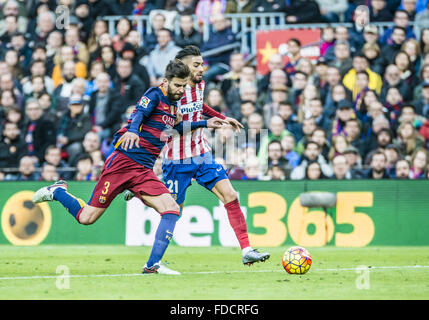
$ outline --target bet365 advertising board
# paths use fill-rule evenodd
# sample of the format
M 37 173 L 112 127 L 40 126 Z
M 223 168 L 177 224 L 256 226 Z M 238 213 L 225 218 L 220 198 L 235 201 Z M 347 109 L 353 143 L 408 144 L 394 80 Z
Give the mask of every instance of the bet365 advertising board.
M 307 247 L 330 245 L 341 247 L 362 247 L 370 245 L 429 245 L 429 181 L 420 180 L 410 181 L 378 181 L 357 180 L 353 181 L 284 181 L 280 182 L 250 181 L 232 182 L 238 192 L 242 209 L 245 214 L 251 243 L 255 247 L 270 247 L 296 244 Z M 46 184 L 41 182 L 0 182 L 0 203 L 1 221 L 0 244 L 30 245 L 45 244 L 124 244 L 134 246 L 151 246 L 160 217 L 154 210 L 144 206 L 137 198 L 126 203 L 120 194 L 96 224 L 88 226 L 80 225 L 57 201 L 34 205 L 31 201 L 34 191 Z M 223 205 L 213 194 L 194 183 L 188 190 L 183 213 L 176 226 L 173 242 L 180 246 L 238 246 Z M 300 194 L 312 191 L 325 191 L 335 193 L 337 198 L 336 206 L 327 210 L 327 216 L 323 209 L 302 207 L 299 198 Z M 69 192 L 86 201 L 90 199 L 95 182 L 69 182 Z

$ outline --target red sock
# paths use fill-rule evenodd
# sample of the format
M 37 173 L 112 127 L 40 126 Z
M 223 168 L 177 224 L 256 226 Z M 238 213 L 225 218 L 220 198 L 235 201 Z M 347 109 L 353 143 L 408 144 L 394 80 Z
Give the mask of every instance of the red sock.
M 225 206 L 230 224 L 232 227 L 240 244 L 241 249 L 245 248 L 250 246 L 247 231 L 247 227 L 243 212 L 241 210 L 240 205 L 238 199 L 235 200 L 225 204 Z

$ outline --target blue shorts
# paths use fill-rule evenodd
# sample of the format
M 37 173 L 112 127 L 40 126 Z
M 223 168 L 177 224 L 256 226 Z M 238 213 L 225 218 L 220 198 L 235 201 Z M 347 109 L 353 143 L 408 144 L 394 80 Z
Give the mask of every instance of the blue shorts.
M 229 179 L 223 166 L 215 162 L 211 153 L 207 153 L 196 157 L 182 160 L 171 160 L 165 159 L 162 166 L 164 179 L 164 183 L 178 204 L 182 204 L 185 200 L 186 189 L 191 185 L 191 179 L 196 179 L 197 183 L 211 191 L 217 182 L 224 179 Z

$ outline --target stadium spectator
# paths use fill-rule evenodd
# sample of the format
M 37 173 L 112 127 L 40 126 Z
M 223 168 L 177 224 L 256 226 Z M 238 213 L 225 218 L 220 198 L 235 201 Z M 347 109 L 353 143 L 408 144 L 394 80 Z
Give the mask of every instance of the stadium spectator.
M 418 13 L 416 14 L 414 22 L 414 28 L 413 30 L 415 35 L 418 35 L 421 39 L 422 31 L 423 29 L 429 27 L 429 2 L 427 2 L 426 8 Z
M 81 181 L 93 181 L 97 180 L 97 176 L 94 174 L 93 169 L 93 161 L 90 155 L 86 154 L 82 154 L 78 156 L 77 163 L 77 171 L 74 180 Z
M 284 64 L 284 69 L 287 75 L 292 76 L 295 74 L 296 68 L 298 64 L 302 58 L 301 52 L 301 48 L 302 46 L 300 40 L 299 40 L 295 38 L 292 38 L 287 41 L 287 60 L 285 66 Z
M 417 113 L 425 117 L 425 118 L 429 118 L 429 82 L 425 82 L 422 84 L 421 97 L 414 102 L 414 105 Z
M 144 87 L 144 83 L 142 81 L 138 76 L 133 73 L 132 65 L 132 61 L 128 59 L 124 59 L 120 58 L 118 62 L 116 67 L 117 77 L 114 82 L 113 90 L 118 93 L 123 113 L 128 106 L 134 105 L 138 102 L 141 97 L 142 92 L 145 92 L 147 88 Z
M 270 102 L 266 103 L 263 107 L 264 117 L 266 120 L 271 119 L 273 115 L 278 115 L 278 112 L 279 104 L 284 101 L 287 101 L 288 96 L 287 95 L 287 89 L 286 85 L 279 84 L 272 86 L 270 89 Z M 268 124 L 266 121 L 266 125 Z
M 415 72 L 421 69 L 421 53 L 420 46 L 419 42 L 415 39 L 409 39 L 404 42 L 404 43 L 401 48 L 401 51 L 405 52 L 407 54 L 410 61 L 410 70 L 414 70 L 412 71 Z M 418 78 L 417 74 L 416 76 L 415 74 L 416 78 Z
M 112 40 L 112 44 L 114 49 L 116 53 L 120 53 L 126 41 L 126 39 L 128 35 L 132 28 L 131 22 L 125 17 L 123 17 L 117 22 L 116 27 L 116 31 L 117 33 L 113 36 Z
M 369 81 L 368 88 L 374 90 L 378 93 L 379 95 L 382 87 L 382 80 L 379 74 L 376 73 L 369 68 L 369 64 L 367 58 L 362 54 L 358 54 L 353 57 L 353 68 L 349 70 L 343 79 L 343 83 L 346 88 L 352 91 L 352 95 L 353 101 L 357 98 L 357 95 L 361 92 L 357 85 L 357 73 L 362 71 L 366 71 L 369 77 Z
M 89 61 L 90 57 L 89 52 L 85 43 L 83 43 L 80 39 L 79 32 L 77 28 L 70 28 L 66 30 L 64 38 L 65 42 L 65 45 L 72 48 L 73 53 L 75 61 L 79 61 L 87 65 Z
M 370 169 L 366 170 L 363 171 L 362 174 L 361 178 L 368 179 L 372 179 L 376 180 L 381 179 L 389 179 L 390 177 L 386 169 L 387 163 L 387 158 L 384 152 L 382 151 L 377 151 L 372 155 L 370 165 Z
M 283 11 L 285 8 L 284 4 L 280 3 L 278 2 L 280 1 L 270 0 L 255 0 L 252 5 L 251 12 L 258 13 L 263 13 L 276 12 Z
M 124 45 L 120 54 L 121 59 L 127 59 L 132 61 L 133 67 L 132 65 L 133 74 L 137 75 L 141 80 L 143 84 L 144 88 L 144 90 L 147 90 L 150 86 L 150 78 L 148 72 L 146 68 L 143 64 L 140 63 L 140 59 L 138 59 L 137 52 L 134 46 L 127 42 Z
M 342 17 L 347 9 L 348 4 L 346 0 L 317 0 L 317 2 L 319 6 L 322 19 L 323 22 L 332 23 L 340 22 L 340 18 Z
M 9 91 L 12 93 L 12 96 L 15 101 L 13 102 L 16 104 L 21 107 L 22 107 L 24 102 L 24 98 L 22 93 L 17 84 L 16 79 L 14 79 L 12 73 L 8 72 L 0 74 L 0 92 Z M 5 107 L 4 102 L 0 103 Z
M 281 141 L 282 138 L 287 135 L 291 135 L 291 133 L 285 129 L 285 125 L 283 120 L 280 116 L 276 115 L 270 119 L 269 134 L 263 138 L 258 155 L 261 164 L 264 165 L 268 162 L 267 161 L 268 147 L 269 143 L 275 140 Z
M 134 1 L 132 0 L 108 0 L 104 1 L 106 8 L 105 15 L 115 15 L 126 16 L 131 15 L 134 9 Z
M 302 121 L 302 137 L 301 139 L 297 141 L 296 148 L 296 152 L 301 155 L 304 152 L 306 143 L 311 140 L 312 133 L 313 133 L 317 126 L 316 125 L 315 119 L 310 117 L 311 118 L 307 118 Z
M 269 180 L 286 180 L 287 175 L 285 170 L 279 166 L 275 165 L 271 166 L 270 166 L 267 171 L 266 176 Z
M 327 178 L 322 171 L 321 164 L 314 160 L 313 161 L 309 161 L 306 167 L 305 168 L 305 179 L 310 180 L 314 180 L 325 179 Z
M 330 179 L 341 180 L 348 180 L 352 178 L 347 161 L 344 155 L 336 155 L 332 160 L 333 174 Z
M 330 163 L 336 155 L 343 155 L 345 150 L 349 147 L 349 143 L 345 136 L 343 135 L 337 135 L 332 137 L 331 143 L 331 147 L 328 154 L 328 157 L 325 157 Z
M 37 16 L 37 26 L 33 30 L 29 30 L 31 34 L 31 40 L 35 43 L 46 42 L 48 37 L 50 33 L 54 30 L 55 26 L 56 17 L 54 12 L 50 11 L 44 11 Z
M 423 148 L 418 148 L 414 150 L 410 160 L 411 164 L 410 173 L 410 179 L 425 179 L 426 177 L 426 173 L 425 171 L 428 166 L 429 162 L 429 155 L 427 150 Z
M 241 180 L 259 180 L 263 175 L 260 162 L 259 161 L 258 157 L 249 157 L 246 162 L 244 172 L 244 174 Z
M 230 57 L 229 66 L 229 72 L 228 72 L 220 77 L 220 86 L 222 93 L 229 101 L 228 96 L 233 89 L 235 94 L 239 86 L 241 81 L 245 82 L 245 79 L 241 80 L 240 77 L 244 67 L 246 67 L 245 62 L 244 55 L 238 52 L 236 53 L 232 53 Z M 251 70 L 246 70 L 245 72 L 250 71 Z
M 199 0 L 196 6 L 195 13 L 197 17 L 199 25 L 200 25 L 201 29 L 205 23 L 214 24 L 214 19 L 216 15 L 233 12 L 234 10 L 234 1 L 226 0 Z
M 344 133 L 346 137 L 349 144 L 354 147 L 358 150 L 360 155 L 364 155 L 366 148 L 365 143 L 362 138 L 361 129 L 361 124 L 359 120 L 355 119 L 351 119 L 347 121 L 346 122 L 344 128 Z
M 101 139 L 103 140 L 111 136 L 119 128 L 120 120 L 122 113 L 123 107 L 118 95 L 114 90 L 110 88 L 110 78 L 108 74 L 103 72 L 98 75 L 95 81 L 98 89 L 91 94 L 89 105 L 89 113 L 92 117 L 93 130 L 99 134 Z
M 66 72 L 64 69 L 66 62 L 73 62 L 74 67 L 73 68 L 73 78 L 75 77 L 86 78 L 87 74 L 87 69 L 86 64 L 82 62 L 77 60 L 74 55 L 73 48 L 69 46 L 63 46 L 55 57 L 54 59 L 55 65 L 52 72 L 52 80 L 53 78 L 55 89 L 65 81 L 70 82 L 71 75 L 69 74 L 72 72 Z M 67 73 L 67 75 L 64 74 Z
M 302 127 L 301 123 L 298 123 L 296 113 L 295 115 L 294 109 L 291 103 L 286 101 L 284 101 L 279 104 L 278 113 L 278 115 L 282 118 L 285 124 L 287 130 L 294 136 L 295 140 L 300 140 L 302 137 Z
M 376 140 L 370 140 L 368 141 L 367 150 L 370 150 L 365 159 L 365 164 L 369 163 L 373 153 L 376 151 L 384 150 L 390 145 L 393 143 L 393 134 L 391 130 L 387 128 L 383 128 L 379 130 L 378 130 L 376 134 Z
M 355 147 L 351 146 L 344 150 L 343 154 L 347 161 L 347 163 L 349 167 L 352 174 L 352 179 L 354 175 L 353 172 L 357 171 L 362 169 L 362 160 L 359 152 Z
M 192 15 L 181 15 L 179 18 L 179 33 L 174 36 L 174 41 L 177 46 L 183 48 L 189 45 L 194 45 L 199 47 L 203 41 L 202 36 L 194 27 L 194 23 Z
M 168 10 L 172 10 L 176 11 L 179 15 L 191 15 L 195 13 L 196 6 L 195 2 L 197 1 L 193 0 L 172 0 L 174 1 L 170 1 L 170 6 L 166 5 L 165 9 Z
M 94 23 L 89 34 L 87 42 L 87 47 L 90 54 L 90 55 L 95 52 L 98 48 L 99 39 L 102 34 L 108 33 L 108 26 L 106 21 L 102 19 L 97 19 Z
M 264 126 L 263 122 L 263 118 L 261 114 L 255 112 L 248 117 L 247 126 L 247 130 L 248 140 L 252 142 L 254 145 L 256 155 L 257 154 L 259 153 L 262 134 L 261 131 L 262 130 Z
M 150 76 L 151 86 L 157 86 L 161 83 L 164 73 L 166 67 L 170 60 L 173 60 L 175 56 L 180 50 L 181 48 L 175 45 L 172 39 L 171 31 L 165 28 L 161 28 L 157 33 L 157 44 L 153 50 L 151 51 L 145 64 L 147 70 Z M 140 96 L 144 90 L 139 92 Z
M 304 179 L 306 175 L 307 170 L 307 166 L 312 162 L 318 162 L 321 168 L 321 173 L 326 177 L 332 176 L 332 169 L 324 158 L 321 154 L 321 149 L 319 145 L 315 142 L 310 140 L 306 142 L 305 146 L 305 150 L 301 156 L 299 165 L 292 170 L 291 175 L 291 180 L 297 180 Z
M 20 11 L 20 5 L 18 1 L 14 0 L 9 0 L 1 2 L 3 3 L 2 10 L 3 18 L 9 16 L 13 16 L 17 17 L 17 19 L 18 31 L 23 33 L 27 32 L 27 26 L 29 23 L 29 19 L 25 16 L 19 13 Z M 6 29 L 7 28 L 5 19 L 0 19 L 0 34 L 3 34 Z
M 313 132 L 310 139 L 315 142 L 320 146 L 321 150 L 321 154 L 327 161 L 329 158 L 329 153 L 331 148 L 329 143 L 327 137 L 326 131 L 322 128 L 320 127 L 316 127 L 316 128 Z M 334 141 L 335 136 L 332 140 Z
M 40 105 L 37 100 L 33 99 L 29 99 L 26 103 L 25 109 L 26 115 L 28 119 L 25 126 L 25 131 L 22 133 L 25 138 L 27 145 L 27 151 L 30 156 L 34 156 L 41 160 L 43 159 L 45 150 L 49 145 L 55 144 L 56 131 L 55 128 L 56 128 L 55 124 L 47 119 L 46 118 Z
M 411 166 L 408 160 L 402 159 L 400 160 L 398 160 L 395 165 L 395 177 L 398 179 L 409 179 L 410 175 L 411 171 L 410 173 Z
M 242 100 L 244 101 L 241 101 L 240 112 L 240 116 L 238 117 L 239 121 L 243 124 L 245 128 L 247 127 L 248 119 L 249 116 L 257 111 L 256 107 L 254 102 L 246 100 Z
M 384 150 L 387 159 L 387 163 L 386 168 L 390 177 L 392 178 L 395 177 L 395 166 L 396 162 L 402 158 L 402 156 L 396 145 L 392 144 L 387 145 Z
M 81 143 L 86 133 L 91 130 L 91 121 L 90 116 L 83 111 L 83 102 L 80 97 L 75 95 L 70 97 L 69 105 L 69 109 L 60 120 L 57 132 L 57 145 L 63 149 L 61 150 L 66 151 L 69 158 L 72 158 L 82 150 Z
M 165 28 L 166 23 L 166 19 L 165 15 L 160 12 L 156 12 L 158 13 L 154 14 L 150 21 L 151 23 L 151 33 L 147 33 L 144 39 L 144 43 L 146 48 L 149 53 L 157 46 L 158 42 L 157 35 L 158 37 L 158 31 Z
M 355 117 L 355 112 L 353 108 L 353 106 L 351 102 L 347 100 L 342 100 L 338 102 L 338 106 L 336 110 L 336 116 L 332 123 L 331 132 L 333 136 L 337 135 L 344 134 L 344 129 L 346 122 Z
M 401 152 L 405 156 L 411 156 L 416 149 L 423 147 L 424 143 L 424 139 L 422 138 L 414 127 L 412 123 L 408 122 L 404 122 L 399 125 L 397 132 L 397 137 L 394 143 L 396 144 Z
M 386 5 L 386 0 L 371 0 L 370 3 L 371 4 L 370 9 L 370 21 L 375 22 L 389 22 L 393 20 L 393 16 L 391 12 L 388 9 Z
M 381 50 L 378 44 L 374 43 L 365 43 L 365 44 L 362 48 L 362 52 L 368 60 L 370 69 L 378 74 L 383 74 L 384 68 L 384 58 L 381 53 Z
M 284 152 L 282 148 L 281 142 L 278 140 L 274 140 L 269 143 L 268 148 L 268 168 L 270 168 L 274 166 L 277 166 L 285 172 L 289 167 L 287 159 L 282 156 Z
M 271 72 L 274 70 L 279 69 L 283 69 L 284 65 L 283 63 L 283 59 L 281 55 L 277 53 L 274 53 L 269 59 L 267 63 L 268 69 L 269 70 L 263 77 L 258 80 L 258 91 L 261 92 L 267 90 L 270 83 Z
M 236 36 L 228 25 L 225 16 L 221 14 L 217 14 L 212 17 L 213 30 L 210 33 L 207 41 L 204 42 L 201 47 L 201 52 L 203 53 L 218 48 L 234 44 L 236 41 Z M 204 80 L 208 83 L 212 81 L 215 81 L 217 76 L 225 74 L 229 71 L 229 67 L 228 67 L 230 56 L 234 49 L 228 49 L 219 53 L 213 54 L 204 58 L 205 62 L 208 64 L 209 68 L 204 75 Z
M 327 60 L 329 65 L 338 69 L 342 77 L 351 69 L 353 65 L 353 61 L 351 57 L 350 47 L 348 42 L 343 40 L 337 40 L 334 46 L 328 48 L 325 57 Z M 330 51 L 332 51 L 332 58 L 329 58 L 328 53 Z
M 2 138 L 0 142 L 0 168 L 14 168 L 18 167 L 19 159 L 27 154 L 27 146 L 21 135 L 20 129 L 18 127 L 16 123 L 10 122 L 5 122 L 2 127 Z
M 399 68 L 395 64 L 391 64 L 386 67 L 383 81 L 383 85 L 382 89 L 380 93 L 380 100 L 385 101 L 388 90 L 393 87 L 397 88 L 404 100 L 408 101 L 412 99 L 412 88 L 404 81 L 406 80 L 401 79 L 401 72 Z
M 394 29 L 398 27 L 405 29 L 405 38 L 408 39 L 412 38 L 416 38 L 412 28 L 409 23 L 410 21 L 408 14 L 405 10 L 403 10 L 399 9 L 395 11 L 393 22 L 394 22 L 394 26 L 389 28 L 385 30 L 383 34 L 380 38 L 380 42 L 382 45 L 387 44 L 389 45 L 393 43 L 393 37 L 392 37 Z
M 7 174 L 4 180 L 23 181 L 37 181 L 39 177 L 39 175 L 36 171 L 35 163 L 33 158 L 30 156 L 24 156 L 20 159 L 19 164 L 19 172 L 16 174 Z
M 54 165 L 48 163 L 44 163 L 42 167 L 41 174 L 39 180 L 44 181 L 56 181 L 59 179 L 59 175 Z
M 327 49 L 335 45 L 335 30 L 332 26 L 328 26 L 322 30 L 322 41 L 320 45 L 320 56 L 323 57 L 326 53 Z
M 323 112 L 323 107 L 322 102 L 319 98 L 315 98 L 310 100 L 308 105 L 310 113 L 310 116 L 314 118 L 316 122 L 316 126 L 321 127 L 324 131 L 328 132 L 331 127 L 331 122 L 329 118 Z
M 55 166 L 57 172 L 61 178 L 66 179 L 71 179 L 73 176 L 73 172 L 70 170 L 66 170 L 70 167 L 69 166 L 61 157 L 61 149 L 55 145 L 51 145 L 46 148 L 43 161 L 42 163 L 45 164 L 47 163 L 51 165 Z
M 289 5 L 286 6 L 285 10 L 287 23 L 309 23 L 322 22 L 322 19 L 318 3 L 313 0 L 291 0 Z
M 288 164 L 288 166 L 292 169 L 296 168 L 299 164 L 300 158 L 299 154 L 295 151 L 294 152 L 295 144 L 295 138 L 291 135 L 287 135 L 282 138 L 281 143 L 283 151 L 283 157 L 287 160 Z

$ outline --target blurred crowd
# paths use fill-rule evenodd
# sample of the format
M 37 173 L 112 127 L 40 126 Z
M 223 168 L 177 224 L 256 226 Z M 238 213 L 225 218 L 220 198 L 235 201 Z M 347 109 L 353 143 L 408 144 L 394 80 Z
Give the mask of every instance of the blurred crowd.
M 328 23 L 322 31 L 319 59 L 311 60 L 302 55 L 302 43 L 296 38 L 287 40 L 287 56 L 273 53 L 268 62 L 269 73 L 258 74 L 254 59 L 248 53 L 233 49 L 205 56 L 206 103 L 214 109 L 243 123 L 249 143 L 237 143 L 237 135 L 229 128 L 219 129 L 215 135 L 207 130 L 206 138 L 218 147 L 213 150 L 215 158 L 225 166 L 231 179 L 237 180 L 334 179 L 427 179 L 429 174 L 429 0 L 277 0 L 26 0 L 0 1 L 0 180 L 97 180 L 104 161 L 113 150 L 111 143 L 113 133 L 125 124 L 135 105 L 149 87 L 159 85 L 166 65 L 185 45 L 197 45 L 205 53 L 239 41 L 239 35 L 234 33 L 225 14 L 242 13 L 284 12 L 287 23 Z M 360 5 L 368 5 L 371 22 L 394 22 L 392 27 L 384 29 L 355 22 L 354 10 Z M 145 24 L 139 33 L 136 22 L 126 16 L 149 16 L 150 26 Z M 114 36 L 110 34 L 104 16 L 121 16 L 115 24 Z M 202 31 L 205 23 L 209 23 L 210 33 L 207 41 L 203 40 Z M 238 147 L 232 152 L 224 152 L 231 141 Z M 351 28 L 339 24 L 329 25 L 336 22 L 354 22 Z M 161 176 L 160 159 L 154 169 Z

